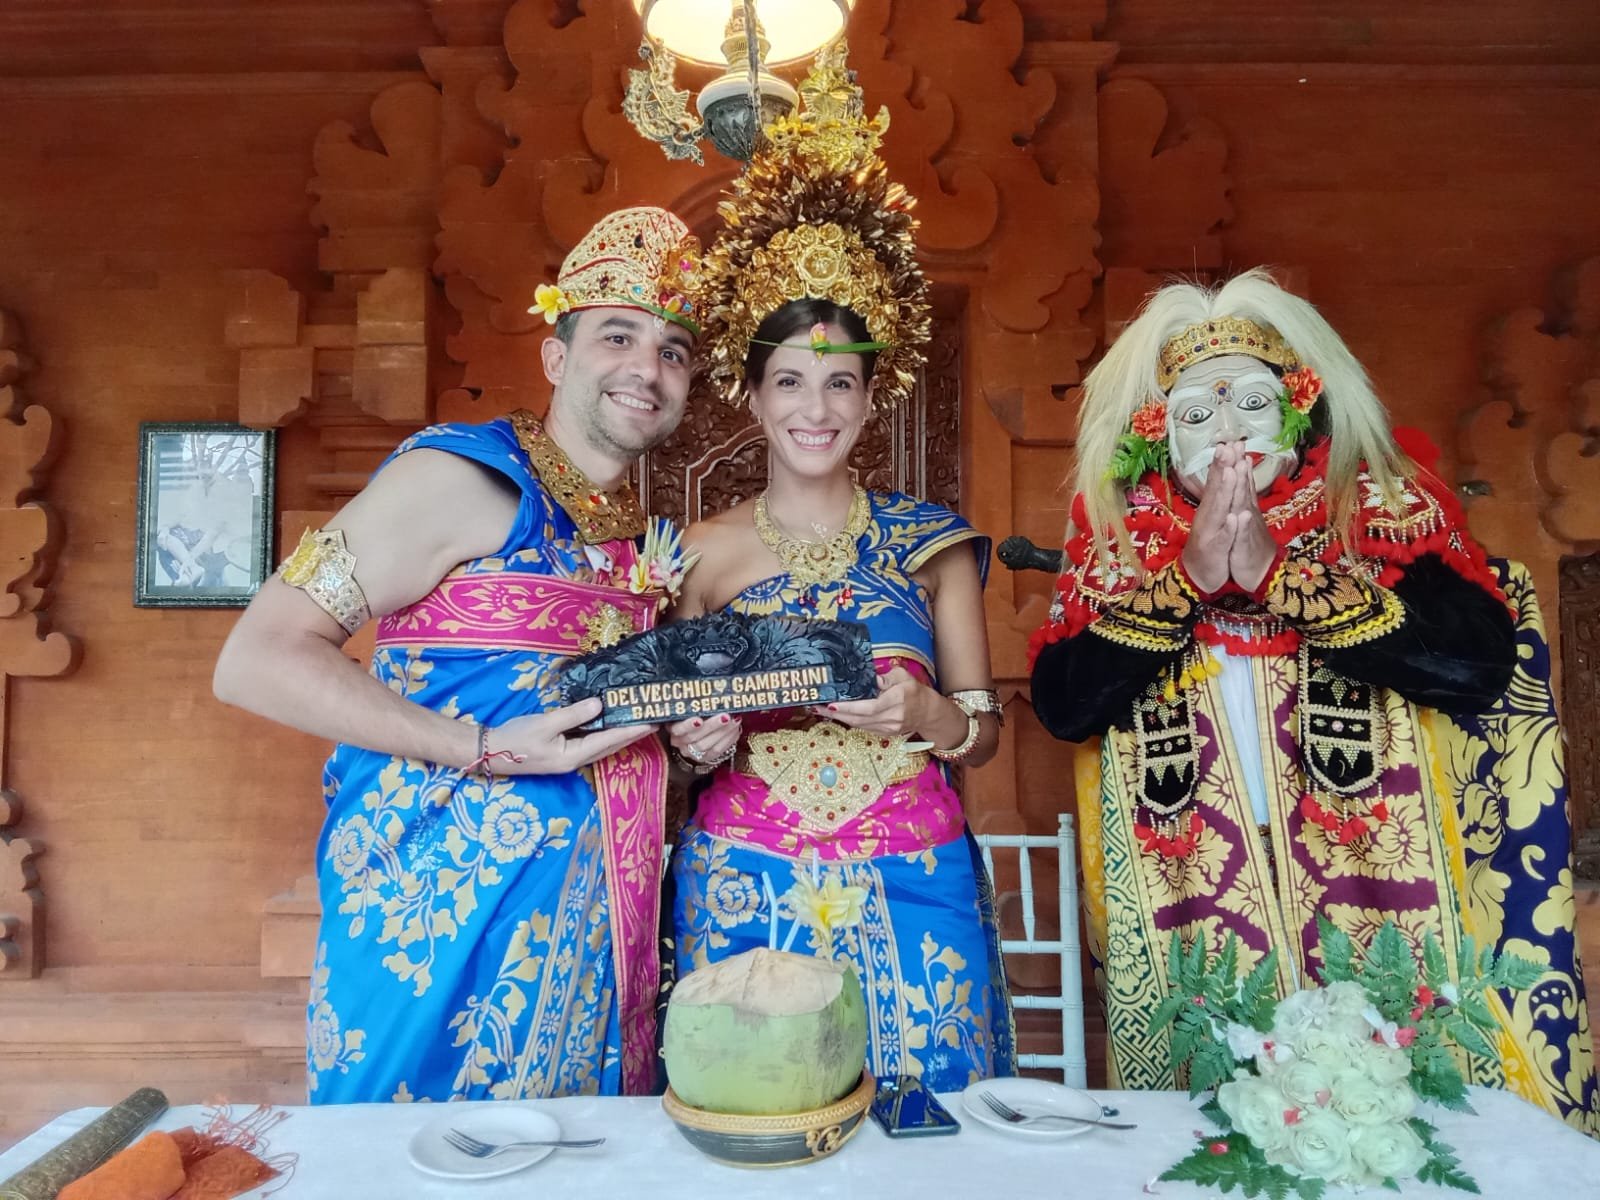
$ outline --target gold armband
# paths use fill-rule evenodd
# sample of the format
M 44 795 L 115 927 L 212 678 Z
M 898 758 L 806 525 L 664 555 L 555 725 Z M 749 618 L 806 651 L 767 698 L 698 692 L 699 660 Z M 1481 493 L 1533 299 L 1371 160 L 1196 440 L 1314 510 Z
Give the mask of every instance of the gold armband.
M 370 607 L 354 574 L 356 558 L 347 548 L 343 531 L 337 530 L 314 531 L 307 528 L 295 550 L 280 568 L 280 577 L 286 584 L 301 590 L 348 633 L 353 634 L 371 618 Z

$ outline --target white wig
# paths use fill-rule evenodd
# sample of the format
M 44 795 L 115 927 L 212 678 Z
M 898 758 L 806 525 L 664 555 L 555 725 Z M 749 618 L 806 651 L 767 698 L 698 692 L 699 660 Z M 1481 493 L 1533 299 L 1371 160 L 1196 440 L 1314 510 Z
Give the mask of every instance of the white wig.
M 1276 285 L 1266 271 L 1257 267 L 1213 289 L 1179 281 L 1158 289 L 1085 379 L 1077 440 L 1076 491 L 1084 497 L 1088 528 L 1102 557 L 1109 553 L 1107 531 L 1112 532 L 1126 560 L 1133 556 L 1123 522 L 1128 510 L 1123 484 L 1106 475 L 1119 439 L 1128 431 L 1133 414 L 1151 399 L 1165 396 L 1158 382 L 1158 365 L 1164 344 L 1191 325 L 1222 317 L 1243 318 L 1275 330 L 1324 384 L 1321 406 L 1326 413 L 1331 445 L 1327 471 L 1329 520 L 1346 543 L 1356 515 L 1358 474 L 1363 463 L 1391 505 L 1399 506 L 1399 477 L 1415 469 L 1394 443 L 1387 414 L 1365 371 L 1333 329 L 1311 304 Z

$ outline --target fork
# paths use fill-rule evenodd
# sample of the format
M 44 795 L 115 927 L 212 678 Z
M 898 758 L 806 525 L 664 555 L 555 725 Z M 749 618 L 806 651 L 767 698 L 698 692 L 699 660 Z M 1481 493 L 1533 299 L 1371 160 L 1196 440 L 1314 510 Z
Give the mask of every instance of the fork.
M 579 1148 L 590 1148 L 604 1144 L 604 1137 L 584 1140 L 529 1140 L 500 1143 L 486 1142 L 453 1128 L 443 1136 L 445 1142 L 465 1155 L 475 1158 L 488 1158 L 510 1149 L 532 1147 Z
M 1045 1120 L 1060 1120 L 1118 1130 L 1130 1130 L 1138 1128 L 1135 1124 L 1117 1123 L 1059 1113 L 1050 1113 L 1031 1115 L 1022 1113 L 1006 1104 L 988 1092 L 979 1092 L 979 1099 L 1000 1118 L 1010 1124 L 1026 1125 Z

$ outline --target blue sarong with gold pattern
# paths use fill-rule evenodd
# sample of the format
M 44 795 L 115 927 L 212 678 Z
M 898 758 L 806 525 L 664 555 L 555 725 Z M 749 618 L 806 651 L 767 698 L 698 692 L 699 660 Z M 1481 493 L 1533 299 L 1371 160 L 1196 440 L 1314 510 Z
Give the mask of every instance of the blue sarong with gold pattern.
M 308 1087 L 312 1103 L 509 1098 L 648 1091 L 652 1086 L 664 757 L 657 740 L 648 737 L 590 769 L 561 775 L 490 777 L 339 744 L 325 767 L 326 819 L 317 850 L 322 914 L 309 1005 Z M 394 692 L 449 716 L 489 726 L 558 706 L 557 672 L 603 618 L 641 630 L 653 622 L 660 593 L 634 594 L 623 585 L 635 546 L 625 539 L 584 546 L 570 517 L 542 486 L 519 439 L 527 423 L 518 417 L 486 424 L 435 426 L 408 439 L 394 453 L 425 447 L 465 457 L 507 477 L 522 493 L 514 527 L 498 554 L 460 564 L 428 597 L 381 620 L 371 673 Z

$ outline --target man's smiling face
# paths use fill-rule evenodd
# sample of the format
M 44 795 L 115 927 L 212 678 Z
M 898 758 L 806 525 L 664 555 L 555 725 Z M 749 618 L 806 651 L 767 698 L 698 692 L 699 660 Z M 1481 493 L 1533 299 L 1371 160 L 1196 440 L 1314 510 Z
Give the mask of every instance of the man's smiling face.
M 561 344 L 558 372 L 552 406 L 560 408 L 565 424 L 580 435 L 594 450 L 621 462 L 627 462 L 664 441 L 678 425 L 684 413 L 691 377 L 693 338 L 685 328 L 637 309 L 620 307 L 598 307 L 579 311 L 570 341 Z

